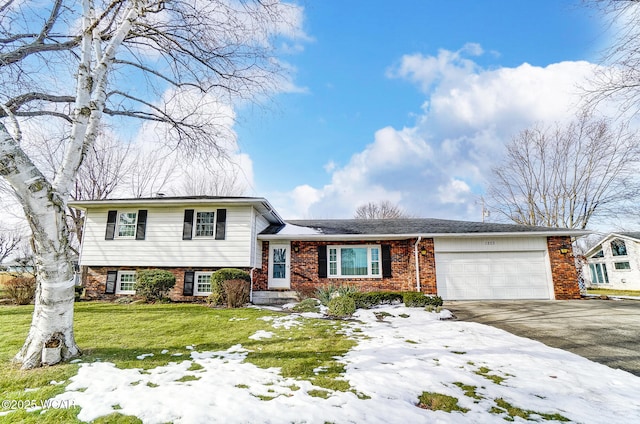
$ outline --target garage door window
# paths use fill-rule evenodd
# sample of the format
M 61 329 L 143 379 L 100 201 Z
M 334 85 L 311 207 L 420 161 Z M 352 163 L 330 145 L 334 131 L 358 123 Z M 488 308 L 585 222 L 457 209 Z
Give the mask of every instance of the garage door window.
M 604 263 L 598 263 L 594 264 L 590 264 L 590 268 L 592 277 L 592 283 L 601 284 L 608 284 L 609 282 L 606 266 Z

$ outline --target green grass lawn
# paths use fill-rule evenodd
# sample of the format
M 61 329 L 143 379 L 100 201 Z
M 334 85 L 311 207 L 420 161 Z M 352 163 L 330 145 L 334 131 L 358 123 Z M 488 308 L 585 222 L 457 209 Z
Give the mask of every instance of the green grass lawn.
M 596 289 L 587 289 L 587 294 L 598 295 L 624 296 L 640 296 L 640 291 L 628 290 L 615 290 L 600 288 Z
M 239 343 L 250 351 L 247 361 L 264 368 L 281 367 L 283 377 L 293 377 L 312 381 L 314 385 L 334 390 L 350 390 L 348 383 L 339 379 L 344 367 L 333 358 L 344 355 L 356 343 L 337 333 L 340 326 L 339 322 L 329 320 L 305 319 L 300 327 L 274 329 L 269 322 L 259 319 L 265 316 L 275 316 L 277 312 L 254 309 L 213 309 L 194 304 L 121 305 L 97 302 L 82 302 L 75 305 L 75 338 L 83 353 L 81 360 L 85 362 L 103 361 L 115 363 L 120 368 L 152 368 L 165 365 L 172 361 L 188 360 L 190 351 L 185 346 L 192 346 L 198 351 L 221 351 Z M 10 361 L 23 343 L 29 328 L 33 306 L 0 306 L 0 400 L 43 401 L 63 392 L 69 378 L 76 374 L 79 364 L 65 364 L 26 371 L 21 370 Z M 62 409 L 48 412 L 43 417 L 36 411 L 27 414 L 24 410 L 0 417 L 0 423 L 27 422 L 80 422 L 75 418 L 79 409 Z M 260 329 L 275 333 L 274 337 L 260 341 L 247 338 Z M 140 422 L 130 417 L 113 416 L 104 422 Z M 135 357 L 148 352 L 155 355 L 141 360 Z M 320 375 L 316 375 L 313 370 L 320 366 L 327 370 Z M 181 357 L 170 356 L 175 353 L 183 353 Z M 160 354 L 166 348 L 171 354 Z M 64 383 L 52 385 L 52 381 Z

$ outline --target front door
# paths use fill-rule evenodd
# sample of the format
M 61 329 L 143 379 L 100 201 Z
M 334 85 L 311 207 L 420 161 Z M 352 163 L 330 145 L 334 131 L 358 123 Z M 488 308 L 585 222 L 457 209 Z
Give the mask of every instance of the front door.
M 286 289 L 290 288 L 290 242 L 280 243 L 275 244 L 270 242 L 269 263 L 269 272 L 268 287 L 271 289 Z

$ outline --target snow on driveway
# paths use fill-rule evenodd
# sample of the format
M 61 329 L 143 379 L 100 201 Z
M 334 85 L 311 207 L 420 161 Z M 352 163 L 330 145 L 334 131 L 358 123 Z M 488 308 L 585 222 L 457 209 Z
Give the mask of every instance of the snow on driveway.
M 502 399 L 522 409 L 547 414 L 560 414 L 576 423 L 640 423 L 640 378 L 626 372 L 612 369 L 567 352 L 487 326 L 471 323 L 438 320 L 440 315 L 402 306 L 390 306 L 373 310 L 359 310 L 354 317 L 362 322 L 348 324 L 346 331 L 359 342 L 341 361 L 346 365 L 345 379 L 352 385 L 353 392 L 330 392 L 329 398 L 314 397 L 314 390 L 326 390 L 306 381 L 282 377 L 278 368 L 262 369 L 245 361 L 248 351 L 239 345 L 217 352 L 192 351 L 190 359 L 149 370 L 119 369 L 109 363 L 83 363 L 63 394 L 57 396 L 55 400 L 70 400 L 82 408 L 78 418 L 87 421 L 115 412 L 139 417 L 145 423 L 291 423 L 457 423 L 461 422 L 484 423 L 504 422 L 507 413 L 497 408 L 496 400 Z M 468 409 L 467 413 L 424 410 L 417 407 L 418 396 L 425 391 L 449 395 L 458 398 L 460 407 Z M 290 315 L 266 321 L 274 327 L 306 318 Z M 473 397 L 466 395 L 461 385 L 475 387 Z M 380 321 L 373 314 L 381 311 L 391 314 Z M 530 419 L 544 421 L 540 416 L 531 415 Z M 255 338 L 266 337 L 262 329 Z

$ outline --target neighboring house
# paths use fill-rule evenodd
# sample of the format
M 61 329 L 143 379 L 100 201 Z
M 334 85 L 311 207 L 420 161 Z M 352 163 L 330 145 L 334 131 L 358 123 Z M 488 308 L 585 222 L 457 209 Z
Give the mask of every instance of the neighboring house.
M 640 232 L 623 232 L 619 233 L 610 233 L 585 253 L 586 261 L 583 266 L 583 277 L 588 287 L 604 287 L 612 289 L 629 290 L 640 290 Z
M 328 283 L 356 285 L 363 290 L 416 290 L 450 299 L 572 299 L 580 296 L 570 238 L 585 235 L 585 231 L 504 224 L 468 222 L 435 219 L 327 220 L 284 221 L 264 197 L 197 197 L 129 199 L 72 202 L 70 206 L 84 210 L 86 215 L 80 261 L 87 297 L 106 298 L 134 294 L 135 271 L 147 268 L 163 268 L 175 273 L 177 282 L 169 297 L 175 300 L 187 301 L 201 299 L 211 292 L 211 273 L 222 267 L 233 267 L 250 271 L 252 279 L 252 300 L 267 303 L 272 296 L 289 296 L 295 291 L 309 293 Z

